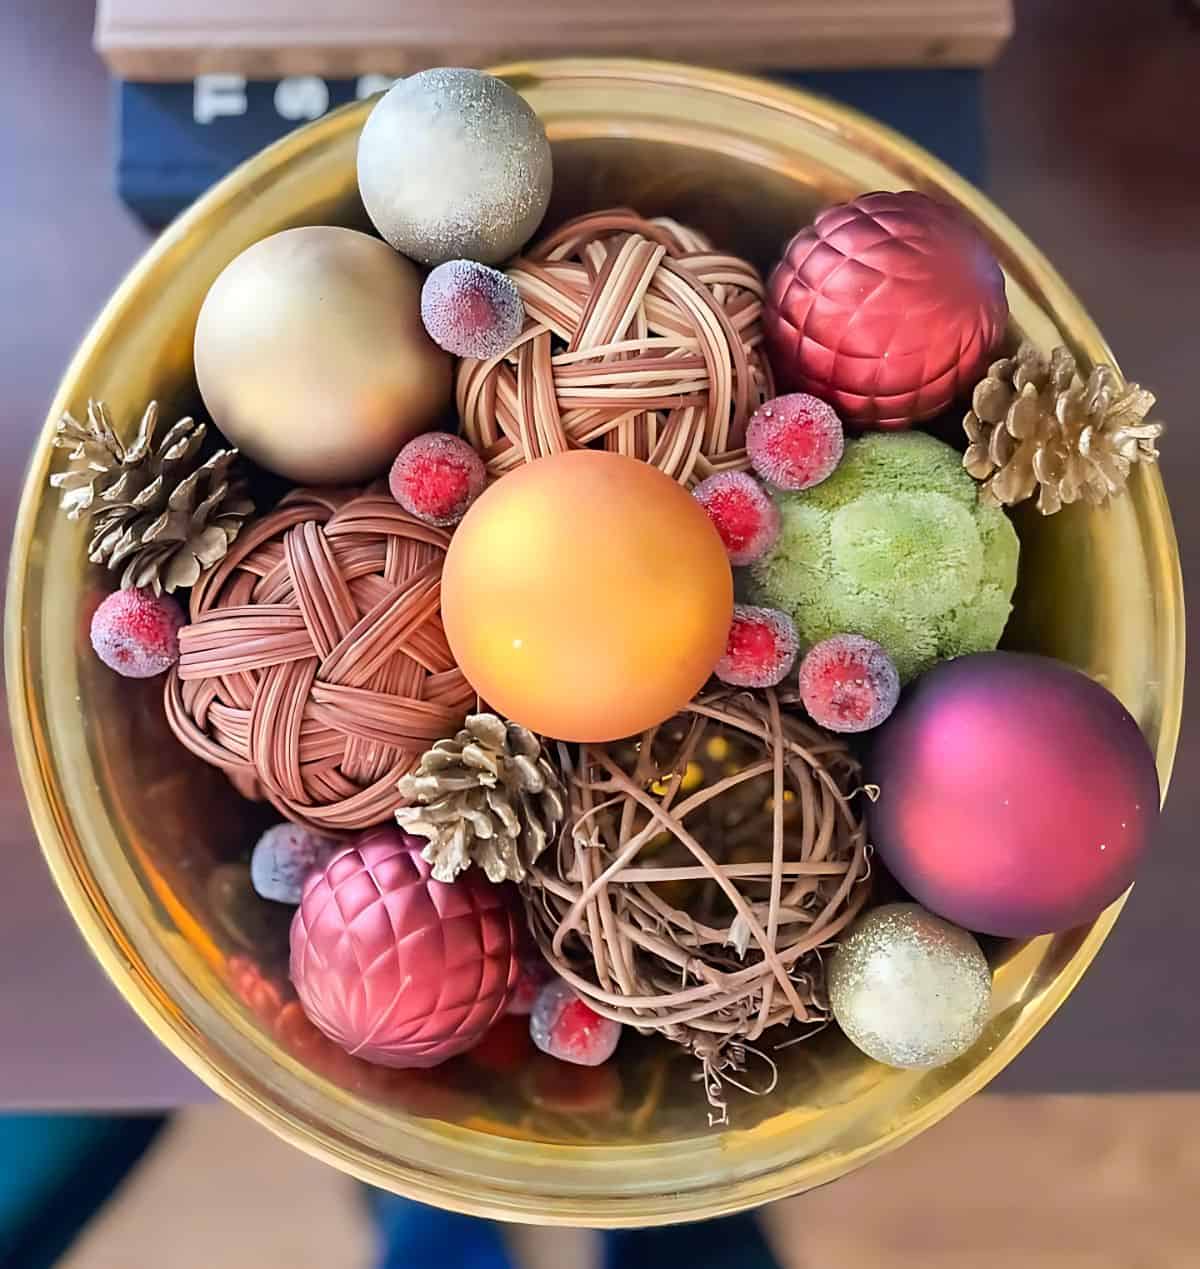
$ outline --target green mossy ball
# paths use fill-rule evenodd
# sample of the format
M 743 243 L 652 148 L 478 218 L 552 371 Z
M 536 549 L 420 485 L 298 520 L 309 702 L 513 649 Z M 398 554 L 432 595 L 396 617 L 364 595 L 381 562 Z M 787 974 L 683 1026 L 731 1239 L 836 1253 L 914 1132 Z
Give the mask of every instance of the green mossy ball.
M 958 452 L 923 432 L 872 433 L 847 444 L 842 462 L 828 479 L 808 491 L 776 494 L 783 523 L 775 546 L 753 566 L 753 602 L 785 610 L 794 618 L 803 648 L 838 633 L 858 633 L 879 642 L 892 657 L 904 682 L 940 660 L 995 648 L 1007 622 L 1017 575 L 1019 541 L 1004 511 L 979 504 L 977 485 L 963 469 Z

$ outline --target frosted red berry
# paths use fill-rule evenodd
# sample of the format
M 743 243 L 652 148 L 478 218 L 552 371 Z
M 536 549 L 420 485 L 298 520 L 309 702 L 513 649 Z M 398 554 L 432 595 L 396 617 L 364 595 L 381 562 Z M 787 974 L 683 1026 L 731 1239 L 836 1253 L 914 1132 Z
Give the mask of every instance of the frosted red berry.
M 585 1066 L 598 1066 L 612 1056 L 618 1044 L 622 1029 L 621 1024 L 598 1014 L 583 1001 L 565 981 L 557 978 L 544 986 L 536 999 L 530 1018 L 530 1034 L 538 1049 L 557 1059 Z
M 178 632 L 186 621 L 181 607 L 172 597 L 154 595 L 148 590 L 124 589 L 109 595 L 98 607 L 91 621 L 90 634 L 93 649 L 104 664 L 124 677 L 147 678 L 163 673 L 179 659 Z
M 534 1004 L 543 987 L 555 977 L 554 971 L 539 953 L 535 951 L 521 956 L 518 981 L 513 995 L 509 1003 L 507 1012 L 516 1015 L 528 1016 L 531 1012 Z
M 842 634 L 827 639 L 813 646 L 804 656 L 799 670 L 799 688 L 804 707 L 815 722 L 833 731 L 846 733 L 867 731 L 884 722 L 895 708 L 900 692 L 899 676 L 892 660 L 880 645 L 860 635 Z
M 789 673 L 798 651 L 798 634 L 794 623 L 788 615 L 778 610 L 748 605 L 735 605 L 725 652 L 715 668 L 715 674 L 721 681 L 733 686 L 761 688 L 777 685 Z
M 828 404 L 808 394 L 795 393 L 777 397 L 765 403 L 753 414 L 747 427 L 746 448 L 753 469 L 764 480 L 782 490 L 797 491 L 809 488 L 825 480 L 840 463 L 844 447 L 843 427 L 838 415 Z
M 400 506 L 412 515 L 430 524 L 444 527 L 457 523 L 484 487 L 486 477 L 484 464 L 479 454 L 461 438 L 443 432 L 431 432 L 416 437 L 402 449 L 393 464 L 389 477 L 389 490 Z
M 705 479 L 694 488 L 693 495 L 705 510 L 722 540 L 732 565 L 739 567 L 753 563 L 774 545 L 780 531 L 780 510 L 769 495 L 753 477 L 744 472 L 722 472 Z
M 257 841 L 251 853 L 250 869 L 252 886 L 259 897 L 278 903 L 297 905 L 301 900 L 304 882 L 311 873 L 325 866 L 344 843 L 304 826 L 284 821 L 266 830 Z
M 427 332 L 439 346 L 457 356 L 484 359 L 496 357 L 506 352 L 520 333 L 524 320 L 524 307 L 516 286 L 504 273 L 474 261 L 460 259 L 445 262 L 432 270 L 424 283 L 421 298 L 421 317 Z

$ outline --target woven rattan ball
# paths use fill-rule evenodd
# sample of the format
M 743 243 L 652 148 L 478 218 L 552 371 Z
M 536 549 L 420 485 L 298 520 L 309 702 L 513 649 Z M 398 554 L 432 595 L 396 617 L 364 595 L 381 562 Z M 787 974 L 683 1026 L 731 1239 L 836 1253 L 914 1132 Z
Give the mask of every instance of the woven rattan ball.
M 186 748 L 227 772 L 240 791 L 264 795 L 288 818 L 324 831 L 350 832 L 388 819 L 396 806 L 396 782 L 437 739 L 454 734 L 476 698 L 450 653 L 440 618 L 441 570 L 450 535 L 408 516 L 386 493 L 302 489 L 285 496 L 276 509 L 243 530 L 220 565 L 203 575 L 191 594 L 191 623 L 180 635 L 180 660 L 167 679 L 164 702 L 171 727 Z
M 648 220 L 626 209 L 589 214 L 568 222 L 535 245 L 508 269 L 525 306 L 526 322 L 521 334 L 503 356 L 484 361 L 463 360 L 457 375 L 457 404 L 465 436 L 483 454 L 492 479 L 520 464 L 570 448 L 598 446 L 651 462 L 680 482 L 693 483 L 717 471 L 746 468 L 745 427 L 752 412 L 773 393 L 770 368 L 761 349 L 763 281 L 751 263 L 715 249 L 700 233 L 667 219 Z
M 710 1075 L 742 1062 L 747 1044 L 781 1023 L 822 1024 L 829 1015 L 821 955 L 868 899 L 868 858 L 864 824 L 855 797 L 861 786 L 859 766 L 843 742 L 784 710 L 776 694 L 723 690 L 695 699 L 686 712 L 633 740 L 558 751 L 569 788 L 570 812 L 556 851 L 544 854 L 522 887 L 531 929 L 550 962 L 598 1012 L 644 1031 L 656 1031 L 694 1051 Z

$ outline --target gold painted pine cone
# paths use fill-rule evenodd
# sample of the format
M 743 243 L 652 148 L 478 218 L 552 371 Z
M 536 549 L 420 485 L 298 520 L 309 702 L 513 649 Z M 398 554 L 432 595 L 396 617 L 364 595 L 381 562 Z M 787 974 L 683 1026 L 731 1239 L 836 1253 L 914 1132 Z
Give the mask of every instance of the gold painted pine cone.
M 132 444 L 127 447 L 118 438 L 105 403 L 89 401 L 85 424 L 66 412 L 60 420 L 54 444 L 70 450 L 68 470 L 50 476 L 50 484 L 61 491 L 61 507 L 71 519 L 90 518 L 89 560 L 121 573 L 121 587 L 149 588 L 156 594 L 194 585 L 201 571 L 222 559 L 254 506 L 237 469 L 238 450 L 222 449 L 200 464 L 196 462 L 207 427 L 187 416 L 174 423 L 156 443 L 159 408 L 153 401 L 147 406 Z
M 441 740 L 422 756 L 416 769 L 398 782 L 400 794 L 414 804 L 396 810 L 396 822 L 407 832 L 430 839 L 422 852 L 436 879 L 449 882 L 475 862 L 491 881 L 520 882 L 551 841 L 565 814 L 565 793 L 560 779 L 537 737 L 530 730 L 490 714 L 471 714 L 453 739 Z
M 1135 463 L 1157 461 L 1156 441 L 1163 431 L 1162 423 L 1145 421 L 1156 397 L 1135 383 L 1125 383 L 1110 365 L 1095 366 L 1084 382 L 1079 376 L 1073 355 L 1061 345 L 1046 358 L 1030 342 L 1023 342 L 1014 356 L 994 362 L 976 388 L 963 426 L 970 443 L 962 461 L 967 472 L 984 483 L 980 496 L 996 505 L 1015 505 L 1037 494 L 1037 509 L 1046 516 L 1077 500 L 1098 506 L 1122 492 Z

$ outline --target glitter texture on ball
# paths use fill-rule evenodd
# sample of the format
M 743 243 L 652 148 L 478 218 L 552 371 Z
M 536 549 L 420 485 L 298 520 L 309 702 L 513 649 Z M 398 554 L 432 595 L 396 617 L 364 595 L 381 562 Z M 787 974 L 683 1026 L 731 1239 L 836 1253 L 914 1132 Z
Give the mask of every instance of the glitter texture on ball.
M 474 261 L 454 260 L 437 266 L 428 276 L 423 286 L 421 298 L 422 321 L 431 338 L 443 349 L 457 356 L 484 360 L 504 354 L 520 333 L 524 319 L 524 307 L 515 283 L 504 273 Z
M 790 617 L 777 610 L 748 605 L 736 605 L 725 652 L 715 668 L 716 678 L 732 686 L 763 688 L 775 686 L 785 678 L 791 669 L 798 651 L 798 638 L 795 626 Z
M 779 509 L 761 485 L 747 472 L 731 471 L 718 473 L 703 480 L 693 490 L 693 495 L 705 510 L 721 538 L 733 566 L 742 568 L 760 557 L 775 543 L 780 525 Z
M 813 646 L 804 656 L 799 673 L 799 686 L 802 703 L 812 719 L 819 725 L 839 733 L 855 733 L 869 730 L 882 724 L 895 709 L 900 693 L 899 677 L 894 664 L 880 645 L 861 636 L 846 633 L 823 641 Z
M 94 613 L 90 628 L 91 643 L 96 654 L 107 667 L 127 678 L 150 678 L 164 672 L 179 659 L 178 632 L 186 621 L 179 603 L 167 596 L 155 596 L 147 590 L 124 589 L 107 596 Z
M 976 940 L 967 932 L 911 903 L 895 903 L 876 908 L 860 918 L 842 940 L 830 962 L 828 980 L 830 1003 L 836 1021 L 853 1044 L 873 1059 L 897 1068 L 926 1068 L 944 1065 L 967 1051 L 979 1039 L 989 1016 L 992 986 L 990 968 Z
M 400 451 L 389 473 L 389 489 L 398 504 L 410 514 L 427 523 L 441 527 L 456 524 L 483 490 L 486 476 L 484 464 L 478 453 L 462 439 L 447 433 L 435 432 L 417 437 Z
M 548 204 L 552 183 L 552 158 L 544 127 L 531 107 L 505 82 L 479 71 L 459 68 L 434 68 L 398 81 L 376 104 L 362 129 L 357 156 L 358 187 L 367 213 L 384 239 L 400 253 L 429 266 L 460 258 L 496 265 L 516 253 L 536 231 Z
M 823 401 L 805 393 L 794 393 L 774 398 L 759 407 L 749 421 L 746 440 L 747 454 L 756 473 L 764 480 L 781 490 L 797 491 L 809 488 L 823 481 L 834 471 L 843 456 L 844 438 L 842 424 L 835 411 Z
M 318 833 L 305 826 L 284 822 L 265 830 L 253 849 L 250 864 L 251 881 L 255 891 L 260 897 L 274 902 L 294 905 L 300 902 L 304 883 L 310 874 L 325 865 L 336 851 L 344 846 L 344 842 Z
M 537 1048 L 550 1056 L 566 1062 L 584 1066 L 598 1066 L 612 1056 L 620 1040 L 622 1024 L 597 1014 L 564 980 L 556 979 L 546 985 L 538 995 L 530 1015 L 530 1033 Z

